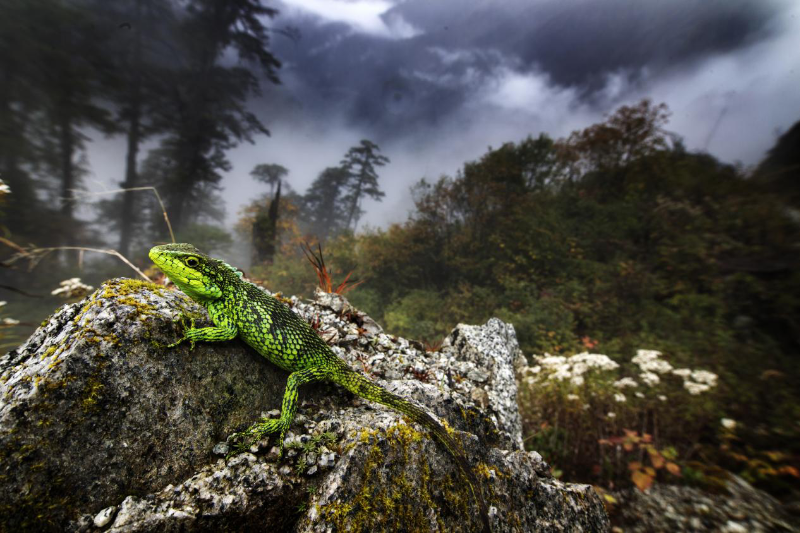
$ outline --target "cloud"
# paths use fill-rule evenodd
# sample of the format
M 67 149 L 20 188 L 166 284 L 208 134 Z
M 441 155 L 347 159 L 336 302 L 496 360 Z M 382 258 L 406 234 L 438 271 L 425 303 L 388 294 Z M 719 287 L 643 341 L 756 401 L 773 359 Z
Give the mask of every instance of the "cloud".
M 420 35 L 420 31 L 405 20 L 399 13 L 390 11 L 395 7 L 395 3 L 385 0 L 283 0 L 284 4 L 292 11 L 298 11 L 312 14 L 328 23 L 341 23 L 347 25 L 354 31 L 382 38 L 397 39 L 406 39 Z

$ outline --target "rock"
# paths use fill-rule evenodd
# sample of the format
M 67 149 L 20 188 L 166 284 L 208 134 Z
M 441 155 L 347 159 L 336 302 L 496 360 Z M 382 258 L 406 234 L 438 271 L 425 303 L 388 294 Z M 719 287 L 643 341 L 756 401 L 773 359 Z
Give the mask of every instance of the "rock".
M 19 348 L 0 358 L 0 523 L 11 530 L 47 528 L 44 524 L 56 524 L 55 530 L 81 512 L 94 514 L 106 507 L 120 503 L 129 494 L 146 494 L 191 476 L 199 465 L 210 461 L 214 444 L 255 421 L 261 411 L 280 407 L 286 374 L 266 363 L 258 354 L 238 340 L 221 347 L 199 342 L 190 354 L 188 343 L 169 350 L 161 347 L 180 338 L 181 326 L 175 323 L 181 312 L 197 318 L 197 326 L 209 325 L 205 310 L 181 293 L 152 284 L 118 278 L 108 282 L 82 302 L 63 306 Z
M 515 378 L 515 364 L 521 354 L 513 326 L 493 317 L 483 326 L 472 326 L 459 324 L 445 340 L 443 344 L 443 350 L 452 347 L 457 351 L 459 360 L 473 363 L 476 367 L 467 373 L 467 377 L 481 383 L 489 380 L 491 386 L 488 391 L 488 410 L 496 416 L 499 429 L 506 434 L 518 449 L 522 450 L 522 424 L 517 402 L 517 386 Z
M 254 443 L 254 450 L 223 460 L 234 442 L 226 437 L 258 420 L 261 413 L 276 417 L 287 375 L 238 341 L 198 344 L 191 354 L 186 343 L 170 350 L 162 347 L 180 336 L 181 327 L 174 322 L 181 312 L 196 317 L 198 326 L 208 325 L 205 311 L 179 292 L 131 280 L 111 280 L 81 303 L 64 306 L 20 348 L 0 358 L 0 450 L 2 454 L 0 490 L 0 531 L 89 531 L 96 526 L 115 532 L 255 530 L 344 531 L 443 529 L 449 531 L 472 531 L 480 525 L 477 506 L 451 455 L 422 429 L 390 409 L 359 399 L 329 383 L 302 388 L 299 418 L 284 440 L 284 454 L 279 459 L 276 438 Z M 521 451 L 517 412 L 506 401 L 515 401 L 514 364 L 518 349 L 512 328 L 495 319 L 483 326 L 459 326 L 441 353 L 425 353 L 415 343 L 364 329 L 365 315 L 332 297 L 324 306 L 292 299 L 292 310 L 307 320 L 317 319 L 343 340 L 356 324 L 367 344 L 341 342 L 331 348 L 353 367 L 381 377 L 395 371 L 402 379 L 378 382 L 395 393 L 424 405 L 431 413 L 447 421 L 474 467 L 492 510 L 493 531 L 553 530 L 606 531 L 609 523 L 601 501 L 590 486 L 566 484 L 554 479 L 539 453 Z
M 227 443 L 221 442 L 216 444 L 212 450 L 213 455 L 226 456 L 230 450 L 230 448 Z
M 109 524 L 115 513 L 117 509 L 114 505 L 106 508 L 101 511 L 95 516 L 93 520 L 93 524 L 98 528 L 102 528 Z
M 612 493 L 617 502 L 614 523 L 627 533 L 648 532 L 698 532 L 759 533 L 800 530 L 800 522 L 783 511 L 780 503 L 768 494 L 755 488 L 739 477 L 731 475 L 726 484 L 727 491 L 719 494 L 705 492 L 693 487 L 656 484 L 644 493 L 635 489 Z
M 327 307 L 337 313 L 340 313 L 351 310 L 351 307 L 347 299 L 343 296 L 339 294 L 323 292 L 318 286 L 315 290 L 314 299 L 319 305 Z

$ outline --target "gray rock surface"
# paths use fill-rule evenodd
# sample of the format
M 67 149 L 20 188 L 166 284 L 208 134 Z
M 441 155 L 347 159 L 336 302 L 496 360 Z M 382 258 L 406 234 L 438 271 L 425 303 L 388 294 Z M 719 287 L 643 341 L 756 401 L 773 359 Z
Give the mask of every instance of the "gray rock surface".
M 780 503 L 768 494 L 753 487 L 741 478 L 731 475 L 724 492 L 717 494 L 705 492 L 691 487 L 656 484 L 644 493 L 635 489 L 612 493 L 618 502 L 614 516 L 615 529 L 626 533 L 679 532 L 761 533 L 800 531 L 800 522 L 783 510 Z
M 228 435 L 279 408 L 286 376 L 239 341 L 215 344 L 199 343 L 191 354 L 185 344 L 169 350 L 163 346 L 181 336 L 176 320 L 182 312 L 197 318 L 200 327 L 207 319 L 204 311 L 179 292 L 128 280 L 111 280 L 83 302 L 62 307 L 23 346 L 0 359 L 0 529 L 19 531 L 237 531 L 246 529 L 312 531 L 472 531 L 480 524 L 475 503 L 450 454 L 419 428 L 388 409 L 366 402 L 331 384 L 308 387 L 301 392 L 303 402 L 279 460 L 274 436 L 252 445 L 248 451 L 225 461 Z M 604 531 L 609 525 L 601 501 L 589 486 L 559 483 L 536 452 L 522 452 L 512 367 L 518 351 L 513 328 L 495 319 L 483 326 L 458 326 L 440 353 L 428 353 L 417 343 L 388 335 L 342 298 L 327 295 L 320 304 L 284 299 L 296 313 L 314 322 L 337 354 L 394 392 L 421 403 L 455 429 L 488 494 L 494 531 Z

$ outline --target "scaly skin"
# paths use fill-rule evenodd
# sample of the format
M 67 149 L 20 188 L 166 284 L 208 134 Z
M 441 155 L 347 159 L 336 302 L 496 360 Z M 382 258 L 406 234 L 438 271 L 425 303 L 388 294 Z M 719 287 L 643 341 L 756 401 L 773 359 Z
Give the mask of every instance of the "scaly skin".
M 184 336 L 170 347 L 188 340 L 192 349 L 196 341 L 216 342 L 230 340 L 238 336 L 272 363 L 290 373 L 283 398 L 280 419 L 263 419 L 241 434 L 257 440 L 267 434 L 278 433 L 282 453 L 284 436 L 296 414 L 299 386 L 310 382 L 327 380 L 338 384 L 362 398 L 388 406 L 404 414 L 430 431 L 452 454 L 467 480 L 480 508 L 484 532 L 490 532 L 488 513 L 477 479 L 472 471 L 462 450 L 441 424 L 421 408 L 375 384 L 352 369 L 336 355 L 311 327 L 284 304 L 243 279 L 241 273 L 226 263 L 203 254 L 191 244 L 169 244 L 152 248 L 148 256 L 182 291 L 206 308 L 215 327 L 195 328 L 193 321 L 184 331 Z

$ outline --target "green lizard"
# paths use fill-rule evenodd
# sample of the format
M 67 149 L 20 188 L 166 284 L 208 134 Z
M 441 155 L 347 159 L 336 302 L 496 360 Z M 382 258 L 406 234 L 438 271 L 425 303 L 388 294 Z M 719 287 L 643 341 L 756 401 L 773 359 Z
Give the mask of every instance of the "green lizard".
M 215 327 L 195 328 L 193 322 L 184 332 L 182 338 L 170 347 L 188 339 L 193 349 L 196 341 L 227 341 L 238 336 L 272 363 L 290 373 L 283 398 L 280 419 L 261 419 L 242 434 L 258 439 L 268 434 L 278 433 L 281 453 L 285 433 L 289 428 L 297 410 L 299 385 L 317 381 L 329 381 L 340 385 L 358 396 L 390 407 L 404 414 L 430 431 L 454 457 L 480 507 L 484 532 L 490 532 L 488 512 L 479 484 L 462 450 L 440 423 L 420 407 L 384 389 L 352 369 L 331 350 L 310 325 L 281 302 L 242 278 L 242 273 L 224 262 L 205 255 L 190 244 L 170 244 L 152 247 L 148 256 L 186 294 L 206 308 Z

